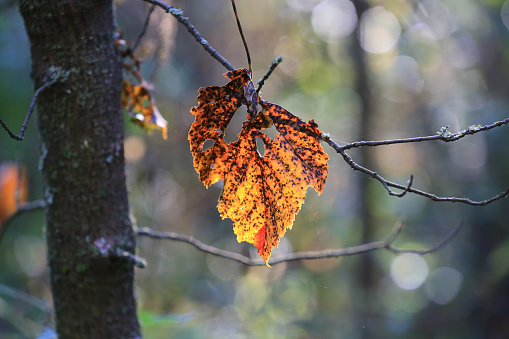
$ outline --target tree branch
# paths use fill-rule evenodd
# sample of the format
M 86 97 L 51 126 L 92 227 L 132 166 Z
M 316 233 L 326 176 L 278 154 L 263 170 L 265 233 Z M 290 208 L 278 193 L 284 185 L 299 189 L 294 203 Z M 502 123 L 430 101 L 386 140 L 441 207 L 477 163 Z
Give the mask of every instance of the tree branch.
M 385 249 L 395 254 L 410 253 L 421 255 L 429 254 L 440 250 L 453 240 L 461 230 L 463 225 L 462 223 L 452 230 L 442 241 L 432 248 L 424 250 L 406 249 L 395 248 L 393 244 L 400 234 L 404 227 L 404 223 L 400 223 L 385 241 L 377 241 L 355 246 L 337 249 L 327 249 L 323 250 L 294 252 L 284 256 L 275 257 L 269 261 L 269 265 L 274 265 L 280 263 L 301 260 L 307 260 L 332 258 L 355 255 L 381 249 Z M 191 244 L 198 249 L 204 252 L 231 260 L 236 261 L 249 266 L 265 266 L 264 261 L 250 258 L 235 252 L 224 250 L 218 248 L 204 243 L 194 237 L 173 232 L 158 232 L 146 227 L 137 229 L 138 236 L 145 236 L 154 239 L 179 241 Z M 46 203 L 42 200 L 38 200 L 21 205 L 11 217 L 7 219 L 0 231 L 0 241 L 8 226 L 14 219 L 27 212 L 44 208 Z M 137 263 L 137 267 L 146 267 L 145 261 L 132 254 L 123 252 L 115 254 L 118 256 L 128 257 Z
M 455 238 L 462 228 L 463 224 L 460 224 L 436 246 L 426 250 L 402 249 L 394 247 L 393 244 L 400 234 L 404 227 L 404 223 L 400 223 L 385 241 L 377 241 L 355 246 L 337 249 L 330 249 L 311 251 L 294 252 L 287 255 L 273 258 L 268 262 L 271 266 L 279 263 L 292 261 L 331 258 L 354 255 L 381 249 L 385 249 L 395 254 L 412 253 L 423 255 L 429 254 L 437 251 L 443 248 Z M 262 266 L 266 264 L 261 260 L 255 260 L 235 252 L 224 250 L 218 248 L 204 243 L 194 237 L 173 232 L 158 232 L 146 227 L 137 229 L 138 236 L 144 236 L 155 239 L 179 241 L 188 243 L 200 250 L 204 252 L 252 266 Z M 0 231 L 0 241 L 8 226 L 14 219 L 27 212 L 44 208 L 46 203 L 42 200 L 38 200 L 21 205 L 11 217 L 7 219 Z M 118 256 L 127 256 L 136 261 L 140 261 L 139 267 L 145 267 L 145 261 L 129 253 L 123 253 Z
M 210 45 L 189 21 L 188 18 L 183 16 L 182 10 L 178 9 L 159 0 L 142 0 L 149 3 L 150 3 L 159 7 L 175 17 L 181 24 L 185 26 L 190 33 L 210 55 L 222 64 L 226 68 L 230 71 L 234 71 L 236 68 L 232 66 L 229 62 L 214 49 Z
M 52 310 L 45 301 L 25 292 L 21 290 L 15 289 L 9 286 L 0 283 L 0 294 L 10 297 L 18 301 L 29 305 L 39 309 L 43 311 L 44 313 L 48 314 L 52 314 Z
M 147 14 L 142 30 L 136 40 L 131 49 L 133 53 L 137 48 L 138 46 L 146 32 L 149 24 L 150 18 L 155 8 L 155 6 L 153 3 L 148 10 Z
M 18 135 L 14 134 L 8 127 L 4 121 L 0 117 L 0 125 L 7 131 L 11 138 L 19 141 L 23 140 L 25 131 L 31 116 L 35 108 L 35 104 L 37 103 L 37 98 L 40 93 L 51 86 L 56 83 L 57 79 L 56 77 L 46 82 L 35 92 L 30 105 L 24 122 L 22 126 Z
M 281 56 L 277 57 L 279 58 L 274 58 L 269 68 L 269 69 L 262 79 L 260 79 L 257 81 L 258 87 L 256 91 L 258 93 L 259 93 L 265 82 L 276 68 L 279 64 L 283 62 L 283 57 Z
M 384 178 L 376 172 L 357 164 L 345 151 L 349 149 L 367 146 L 373 147 L 377 146 L 406 143 L 421 142 L 435 140 L 440 140 L 446 142 L 450 142 L 458 140 L 468 135 L 472 135 L 483 131 L 487 131 L 500 126 L 509 124 L 509 118 L 485 126 L 477 125 L 473 125 L 464 130 L 457 133 L 452 133 L 448 131 L 448 127 L 443 127 L 436 135 L 432 136 L 376 141 L 362 141 L 350 143 L 340 146 L 330 138 L 327 133 L 322 136 L 323 140 L 342 156 L 346 163 L 353 169 L 359 171 L 372 177 L 380 182 L 391 196 L 401 197 L 409 192 L 426 197 L 434 201 L 439 201 L 458 202 L 476 206 L 484 206 L 508 196 L 509 194 L 509 187 L 498 194 L 488 199 L 479 201 L 475 201 L 468 198 L 448 197 L 439 197 L 433 194 L 412 188 L 413 174 L 410 178 L 409 182 L 406 186 L 392 182 Z M 394 192 L 391 187 L 403 190 L 403 192 L 399 193 Z
M 340 146 L 334 143 L 330 144 L 338 153 L 342 150 L 346 150 L 359 147 L 370 146 L 370 147 L 395 144 L 408 143 L 422 142 L 436 140 L 440 140 L 446 142 L 450 142 L 458 140 L 468 135 L 472 135 L 481 132 L 490 130 L 494 128 L 509 124 L 509 118 L 484 126 L 480 125 L 471 125 L 466 129 L 456 133 L 452 133 L 448 131 L 448 126 L 443 127 L 438 131 L 436 135 L 420 137 L 374 141 L 361 141 L 349 143 L 342 146 Z M 326 135 L 324 141 L 328 138 Z
M 23 204 L 19 206 L 18 207 L 15 213 L 5 220 L 3 224 L 0 224 L 0 245 L 2 240 L 2 239 L 8 228 L 13 221 L 15 219 L 25 213 L 31 211 L 35 210 L 42 209 L 46 206 L 45 202 L 42 200 L 35 200 L 37 201 L 28 202 Z
M 271 266 L 279 263 L 292 261 L 331 258 L 354 255 L 381 249 L 385 249 L 395 254 L 412 253 L 423 255 L 435 252 L 447 245 L 458 234 L 462 227 L 462 223 L 457 227 L 437 245 L 427 250 L 403 249 L 396 248 L 392 245 L 402 230 L 405 224 L 401 223 L 389 236 L 385 241 L 377 241 L 355 246 L 338 249 L 329 249 L 314 251 L 308 251 L 296 252 L 283 256 L 273 258 L 268 262 Z M 136 232 L 140 236 L 145 236 L 154 239 L 163 239 L 186 242 L 204 252 L 231 260 L 236 261 L 249 266 L 263 266 L 266 264 L 261 260 L 256 260 L 234 252 L 223 250 L 213 246 L 208 245 L 194 238 L 194 237 L 173 232 L 159 232 L 146 228 L 141 228 Z
M 387 241 L 387 245 L 385 248 L 391 252 L 397 254 L 407 253 L 411 253 L 420 255 L 424 255 L 439 251 L 452 241 L 459 233 L 463 227 L 463 223 L 461 223 L 457 226 L 444 238 L 435 246 L 429 249 L 425 250 L 401 249 L 396 248 L 392 246 L 392 242 L 396 239 L 397 236 L 401 231 L 403 227 L 403 223 L 393 234 L 394 238 L 389 237 Z

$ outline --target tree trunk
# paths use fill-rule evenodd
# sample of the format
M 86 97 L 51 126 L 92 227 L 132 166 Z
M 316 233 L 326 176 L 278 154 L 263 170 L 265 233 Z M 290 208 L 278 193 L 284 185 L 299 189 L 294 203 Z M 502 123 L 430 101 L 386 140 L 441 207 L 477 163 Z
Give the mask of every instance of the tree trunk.
M 122 78 L 122 61 L 115 48 L 115 26 L 112 2 L 105 0 L 64 0 L 60 1 L 20 0 L 20 9 L 31 44 L 32 76 L 37 89 L 47 80 L 49 74 L 62 71 L 57 83 L 42 93 L 38 99 L 38 118 L 41 141 L 41 165 L 44 182 L 44 198 L 46 202 L 46 233 L 51 285 L 53 297 L 58 338 L 141 338 L 137 317 L 133 285 L 134 269 L 130 254 L 135 251 L 135 238 L 130 220 L 124 169 L 123 142 L 124 137 L 120 95 Z
M 373 119 L 375 112 L 372 103 L 373 100 L 369 83 L 368 69 L 365 52 L 361 46 L 361 20 L 362 16 L 369 8 L 369 2 L 362 0 L 355 0 L 354 3 L 359 22 L 355 31 L 355 36 L 352 40 L 351 52 L 354 70 L 357 77 L 355 86 L 361 100 L 362 108 L 359 118 L 359 139 L 366 138 L 374 134 L 375 126 Z M 378 272 L 374 259 L 373 253 L 365 253 L 359 259 L 356 279 L 360 290 L 359 295 L 359 300 L 357 308 L 357 317 L 358 325 L 360 329 L 360 338 L 371 338 L 375 334 L 371 331 L 375 308 L 374 304 Z M 359 176 L 359 217 L 362 227 L 362 234 L 361 243 L 367 243 L 373 241 L 373 235 L 375 231 L 376 220 L 370 208 L 373 204 L 373 198 L 368 191 L 368 186 L 371 178 L 365 175 Z M 367 168 L 373 168 L 374 161 L 373 150 L 368 147 L 362 147 L 359 151 L 363 166 Z

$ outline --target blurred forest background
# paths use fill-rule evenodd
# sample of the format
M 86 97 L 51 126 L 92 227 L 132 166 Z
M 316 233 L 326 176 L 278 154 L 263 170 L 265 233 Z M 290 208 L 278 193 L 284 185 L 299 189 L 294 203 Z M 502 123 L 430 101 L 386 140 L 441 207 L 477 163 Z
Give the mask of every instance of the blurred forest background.
M 147 268 L 137 271 L 137 292 L 140 318 L 146 338 L 509 338 L 509 244 L 508 201 L 501 200 L 482 208 L 458 203 L 436 202 L 408 193 L 404 198 L 390 197 L 380 183 L 352 170 L 326 143 L 324 148 L 331 158 L 327 183 L 321 197 L 311 190 L 291 230 L 286 233 L 273 257 L 287 252 L 345 247 L 386 238 L 402 219 L 407 225 L 394 245 L 404 248 L 426 249 L 435 245 L 460 223 L 465 223 L 460 235 L 440 251 L 423 257 L 412 254 L 395 255 L 383 250 L 351 257 L 284 263 L 268 267 L 251 267 L 202 253 L 186 243 L 138 238 L 139 255 L 148 261 Z M 304 120 L 312 119 L 338 143 L 433 135 L 445 125 L 453 133 L 474 124 L 489 124 L 509 117 L 509 0 L 378 0 L 366 1 L 330 0 L 237 0 L 237 7 L 252 57 L 255 81 L 264 75 L 274 57 L 285 58 L 262 90 L 263 99 L 279 104 Z M 217 184 L 207 190 L 197 179 L 186 135 L 194 118 L 190 113 L 200 86 L 225 85 L 224 70 L 172 17 L 156 7 L 145 36 L 135 54 L 144 59 L 143 74 L 152 84 L 159 109 L 168 122 L 168 140 L 163 140 L 158 132 L 148 135 L 127 120 L 125 146 L 130 204 L 137 226 L 182 233 L 217 247 L 256 256 L 253 246 L 237 243 L 230 220 L 221 220 L 216 208 L 221 186 Z M 434 142 L 386 146 L 353 150 L 349 154 L 359 163 L 398 183 L 405 184 L 412 173 L 415 177 L 413 187 L 442 196 L 468 197 L 474 200 L 488 199 L 509 186 L 509 132 L 505 126 L 452 143 Z M 39 210 L 19 217 L 9 226 L 0 242 L 0 338 L 34 338 L 51 325 L 51 298 L 48 282 L 43 212 Z M 17 134 L 24 118 L 34 91 L 30 75 L 30 49 L 15 1 L 0 1 L 0 116 Z M 229 0 L 182 1 L 167 2 L 182 10 L 210 44 L 237 68 L 248 66 Z M 12 141 L 4 130 L 0 130 L 0 165 L 17 161 L 27 168 L 30 200 L 42 199 L 36 119 L 31 120 L 23 142 Z M 142 29 L 149 6 L 141 0 L 117 0 L 118 25 L 127 40 L 135 41 Z M 245 115 L 240 111 L 227 131 L 227 141 L 234 141 Z

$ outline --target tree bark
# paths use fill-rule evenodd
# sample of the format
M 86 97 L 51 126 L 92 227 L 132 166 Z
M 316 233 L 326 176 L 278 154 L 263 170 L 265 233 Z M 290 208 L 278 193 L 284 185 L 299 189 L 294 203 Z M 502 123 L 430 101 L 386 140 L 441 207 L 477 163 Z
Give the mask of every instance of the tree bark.
M 38 97 L 38 118 L 41 141 L 41 168 L 44 181 L 44 198 L 46 202 L 46 233 L 51 285 L 54 303 L 56 326 L 59 339 L 74 338 L 140 338 L 133 287 L 134 269 L 129 253 L 135 253 L 135 238 L 130 220 L 124 169 L 123 140 L 124 136 L 121 109 L 122 61 L 114 46 L 116 30 L 112 2 L 105 0 L 65 0 L 59 1 L 19 0 L 20 9 L 31 44 L 32 72 L 35 88 L 42 86 L 50 75 L 60 72 L 58 82 Z
M 359 140 L 374 135 L 375 127 L 373 120 L 375 113 L 373 106 L 373 99 L 369 82 L 368 68 L 366 58 L 366 54 L 361 45 L 361 20 L 362 16 L 369 8 L 369 3 L 364 0 L 353 1 L 359 21 L 352 42 L 351 51 L 353 66 L 356 76 L 356 82 L 355 86 L 361 100 L 362 108 L 359 118 Z M 359 258 L 356 278 L 360 290 L 359 295 L 359 300 L 357 308 L 357 319 L 360 332 L 360 338 L 371 338 L 374 334 L 371 330 L 372 326 L 370 324 L 374 317 L 374 304 L 378 272 L 372 253 L 367 253 Z M 375 216 L 370 208 L 373 204 L 373 198 L 368 191 L 368 186 L 370 181 L 370 177 L 364 175 L 359 177 L 359 217 L 362 227 L 362 234 L 361 243 L 367 243 L 372 241 L 376 223 Z M 374 161 L 373 150 L 368 147 L 362 147 L 359 151 L 363 166 L 367 168 L 373 168 Z

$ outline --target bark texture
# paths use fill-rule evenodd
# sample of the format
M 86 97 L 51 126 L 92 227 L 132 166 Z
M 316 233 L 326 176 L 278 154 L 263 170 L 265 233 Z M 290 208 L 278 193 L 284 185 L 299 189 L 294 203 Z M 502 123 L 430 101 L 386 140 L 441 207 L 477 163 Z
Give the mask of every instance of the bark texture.
M 32 72 L 35 88 L 39 88 L 51 75 L 60 72 L 57 83 L 40 95 L 37 106 L 41 143 L 41 168 L 45 183 L 44 196 L 46 203 L 46 231 L 49 263 L 57 329 L 59 339 L 76 338 L 139 338 L 140 334 L 133 289 L 134 268 L 126 253 L 135 253 L 135 238 L 130 220 L 125 180 L 123 150 L 123 121 L 120 98 L 122 75 L 122 61 L 114 46 L 116 30 L 112 2 L 105 0 L 63 0 L 59 1 L 19 0 L 20 9 L 31 44 Z

